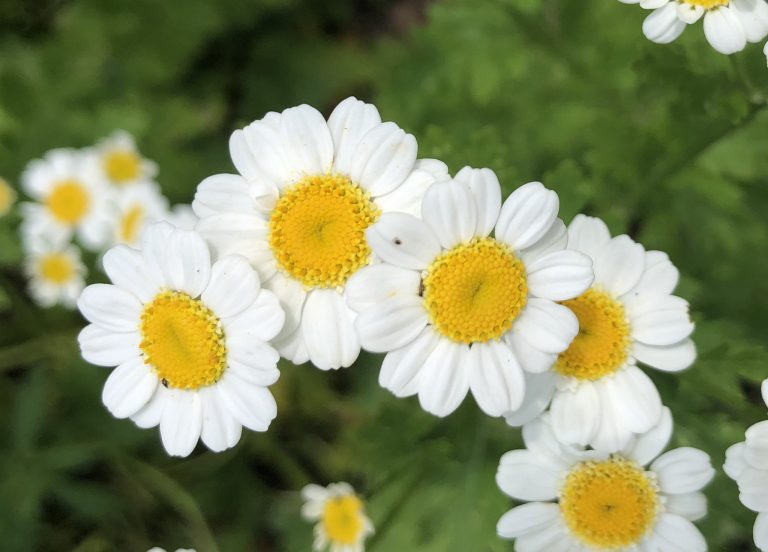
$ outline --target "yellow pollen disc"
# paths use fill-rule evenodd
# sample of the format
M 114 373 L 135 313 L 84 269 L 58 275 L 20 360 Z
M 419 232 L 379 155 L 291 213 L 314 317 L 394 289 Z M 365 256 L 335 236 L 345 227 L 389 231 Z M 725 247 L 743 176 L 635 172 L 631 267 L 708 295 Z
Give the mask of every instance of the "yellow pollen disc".
M 75 267 L 70 259 L 67 255 L 60 253 L 54 253 L 42 257 L 39 261 L 39 268 L 42 278 L 52 283 L 60 285 L 66 283 L 72 279 L 75 274 Z
M 630 344 L 630 328 L 622 304 L 603 291 L 592 288 L 579 296 L 561 303 L 574 312 L 579 322 L 579 333 L 566 351 L 560 354 L 554 368 L 560 374 L 583 380 L 596 380 L 616 372 L 626 361 Z
M 12 187 L 3 179 L 0 179 L 0 216 L 2 216 L 9 212 L 11 207 L 16 199 L 16 194 Z
M 103 160 L 104 168 L 108 178 L 113 182 L 119 184 L 125 184 L 126 182 L 134 180 L 140 176 L 141 164 L 141 159 L 135 152 L 128 150 L 115 150 L 106 154 Z
M 684 0 L 687 4 L 704 8 L 706 10 L 708 10 L 723 6 L 727 6 L 729 4 L 729 0 Z
M 215 383 L 222 376 L 227 364 L 227 351 L 223 329 L 219 318 L 199 300 L 179 291 L 162 291 L 150 303 L 146 304 L 141 316 L 140 331 L 142 339 L 140 347 L 144 355 L 145 363 L 151 366 L 166 387 L 185 389 L 196 389 Z
M 91 201 L 89 192 L 82 184 L 75 180 L 65 180 L 57 183 L 53 188 L 46 200 L 46 204 L 53 217 L 63 223 L 71 225 L 77 223 L 88 213 Z
M 350 179 L 341 175 L 328 174 L 307 177 L 286 191 L 278 201 L 272 212 L 269 224 L 269 243 L 279 266 L 282 270 L 308 287 L 336 288 L 343 285 L 350 276 L 369 262 L 371 251 L 365 237 L 365 231 L 378 217 L 380 212 L 367 193 L 352 183 Z
M 353 495 L 346 495 L 329 499 L 325 505 L 322 520 L 323 527 L 329 540 L 333 543 L 352 545 L 358 541 L 364 531 L 363 505 L 360 499 Z
M 125 243 L 131 244 L 137 240 L 140 228 L 145 215 L 144 208 L 140 205 L 134 205 L 125 212 L 119 224 L 119 240 Z
M 453 248 L 435 259 L 429 268 L 423 281 L 424 303 L 432 323 L 439 332 L 453 341 L 466 343 L 481 342 L 499 338 L 512 327 L 513 322 L 526 304 L 528 291 L 524 265 L 508 247 L 491 238 L 480 238 Z
M 616 550 L 638 543 L 652 526 L 656 517 L 659 503 L 655 481 L 635 462 L 618 457 L 603 461 L 588 461 L 578 464 L 567 475 L 560 494 L 559 502 L 562 514 L 571 532 L 586 545 L 597 549 Z

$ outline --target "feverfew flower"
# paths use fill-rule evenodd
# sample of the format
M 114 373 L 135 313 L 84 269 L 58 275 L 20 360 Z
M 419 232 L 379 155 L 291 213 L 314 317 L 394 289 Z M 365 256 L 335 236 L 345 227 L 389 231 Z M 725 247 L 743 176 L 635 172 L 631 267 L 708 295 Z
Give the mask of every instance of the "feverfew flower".
M 726 452 L 726 460 L 723 468 L 726 474 L 738 484 L 739 498 L 744 506 L 758 513 L 753 530 L 753 538 L 756 546 L 763 552 L 768 551 L 768 420 L 753 424 L 746 432 L 745 440 L 730 447 Z M 764 401 L 768 407 L 768 379 L 762 383 L 762 395 Z
M 111 245 L 120 244 L 134 246 L 139 243 L 144 230 L 151 224 L 169 218 L 168 209 L 168 201 L 161 193 L 156 183 L 152 182 L 139 182 L 119 192 L 116 203 L 117 208 L 113 222 L 111 240 Z
M 197 228 L 219 255 L 240 254 L 249 258 L 267 286 L 279 296 L 287 314 L 286 325 L 276 344 L 282 355 L 297 364 L 308 360 L 323 370 L 350 366 L 359 356 L 360 344 L 354 325 L 355 314 L 347 305 L 345 288 L 349 277 L 372 261 L 372 252 L 364 232 L 383 212 L 419 212 L 424 189 L 435 180 L 435 175 L 447 175 L 446 165 L 434 160 L 417 161 L 417 140 L 389 121 L 382 123 L 376 107 L 349 97 L 337 106 L 327 121 L 313 107 L 303 105 L 265 116 L 231 135 L 229 152 L 240 175 L 215 175 L 201 182 L 192 205 L 200 220 Z
M 611 238 L 607 226 L 599 219 L 578 214 L 570 225 L 568 248 L 586 253 L 594 260 L 595 284 L 578 298 L 562 302 L 575 313 L 579 321 L 579 333 L 566 351 L 560 354 L 552 369 L 559 376 L 552 392 L 551 419 L 554 432 L 561 441 L 568 444 L 589 445 L 601 451 L 610 453 L 625 447 L 633 434 L 643 433 L 658 422 L 662 409 L 661 399 L 653 382 L 637 365 L 637 361 L 662 371 L 675 372 L 689 367 L 695 359 L 696 351 L 690 336 L 694 327 L 688 313 L 688 302 L 672 294 L 680 276 L 664 252 L 648 251 L 625 235 Z
M 538 182 L 526 184 L 514 191 L 502 206 L 500 185 L 493 170 L 464 168 L 452 179 L 433 184 L 423 197 L 422 220 L 410 214 L 386 213 L 367 231 L 368 241 L 381 263 L 362 269 L 350 279 L 347 288 L 350 306 L 359 312 L 356 322 L 362 345 L 369 351 L 387 353 L 379 377 L 380 384 L 400 397 L 417 394 L 422 408 L 440 417 L 452 413 L 470 390 L 481 409 L 494 417 L 520 407 L 525 393 L 524 371 L 539 373 L 549 369 L 558 354 L 566 349 L 578 331 L 578 321 L 570 310 L 556 302 L 576 297 L 593 283 L 592 262 L 582 253 L 566 250 L 566 228 L 558 217 L 559 197 Z
M 35 202 L 26 202 L 21 205 L 24 218 L 22 234 L 26 243 L 62 243 L 70 239 L 74 232 L 82 245 L 90 250 L 98 251 L 108 239 L 113 214 L 112 195 L 99 175 L 90 153 L 68 149 L 49 150 L 42 159 L 31 161 L 21 176 L 22 188 Z
M 192 452 L 199 438 L 212 450 L 217 452 L 232 447 L 239 441 L 242 425 L 254 431 L 266 431 L 276 415 L 276 405 L 268 387 L 278 379 L 278 352 L 268 343 L 282 329 L 284 314 L 275 295 L 260 288 L 258 276 L 244 257 L 224 256 L 211 265 L 208 246 L 198 234 L 174 228 L 166 223 L 156 223 L 145 232 L 141 252 L 122 245 L 111 249 L 104 255 L 103 266 L 113 285 L 95 284 L 85 289 L 77 303 L 82 313 L 91 323 L 78 336 L 82 354 L 87 361 L 100 366 L 116 366 L 105 383 L 102 399 L 109 411 L 118 418 L 131 418 L 140 428 L 159 426 L 162 441 L 168 454 L 185 457 Z
M 672 431 L 672 418 L 666 408 L 658 424 L 647 433 L 631 441 L 623 451 L 612 455 L 562 445 L 556 439 L 547 414 L 523 427 L 523 437 L 526 449 L 509 451 L 501 459 L 495 480 L 503 492 L 525 504 L 515 507 L 500 518 L 496 530 L 503 539 L 515 539 L 515 549 L 520 552 L 540 552 L 546 550 L 587 550 L 604 551 L 631 550 L 641 552 L 676 550 L 691 552 L 705 552 L 707 543 L 692 522 L 704 517 L 707 511 L 706 498 L 700 491 L 715 475 L 707 454 L 697 449 L 685 447 L 675 449 L 660 455 L 669 441 Z
M 28 252 L 25 264 L 25 273 L 29 282 L 28 287 L 30 295 L 37 304 L 46 308 L 58 305 L 73 309 L 81 292 L 85 286 L 86 269 L 82 262 L 79 249 L 72 245 L 45 247 L 41 245 Z
M 153 180 L 157 173 L 157 167 L 155 163 L 144 158 L 137 149 L 134 139 L 130 134 L 124 131 L 118 130 L 108 137 L 99 142 L 95 148 L 95 152 L 98 157 L 98 165 L 105 180 L 115 187 L 124 188 L 139 183 Z
M 639 3 L 641 7 L 654 10 L 643 22 L 643 31 L 646 37 L 654 42 L 663 44 L 674 41 L 688 25 L 694 23 L 703 17 L 704 34 L 712 47 L 724 54 L 731 54 L 742 50 L 748 42 L 754 43 L 761 42 L 768 34 L 768 4 L 763 0 L 619 0 L 624 3 L 633 4 Z
M 17 196 L 15 191 L 5 179 L 0 178 L 0 217 L 5 216 L 11 209 L 16 200 Z
M 305 502 L 302 508 L 302 516 L 309 521 L 317 521 L 314 530 L 315 537 L 313 549 L 318 552 L 325 551 L 330 545 L 330 552 L 364 552 L 364 540 L 375 531 L 371 521 L 365 514 L 364 503 L 355 493 L 354 489 L 348 483 L 338 482 L 324 487 L 312 484 L 306 486 L 301 492 Z

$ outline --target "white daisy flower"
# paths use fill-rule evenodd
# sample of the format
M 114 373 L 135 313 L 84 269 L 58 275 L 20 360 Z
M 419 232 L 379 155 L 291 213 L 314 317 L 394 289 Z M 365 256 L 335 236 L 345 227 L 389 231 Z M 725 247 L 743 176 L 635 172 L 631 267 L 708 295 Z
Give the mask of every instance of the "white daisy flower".
M 706 498 L 700 491 L 715 475 L 708 455 L 700 450 L 687 447 L 678 448 L 659 455 L 667 445 L 672 432 L 672 420 L 669 410 L 665 409 L 660 421 L 651 431 L 630 442 L 627 448 L 613 455 L 561 445 L 556 439 L 547 414 L 523 427 L 523 437 L 526 449 L 509 451 L 501 458 L 496 477 L 498 486 L 509 496 L 525 503 L 512 509 L 501 517 L 497 525 L 497 532 L 503 539 L 514 539 L 517 552 L 566 551 L 625 551 L 647 552 L 668 551 L 703 552 L 707 549 L 705 539 L 693 523 L 706 515 Z
M 662 411 L 661 399 L 651 379 L 636 365 L 637 361 L 660 370 L 674 372 L 687 368 L 695 361 L 695 346 L 689 337 L 693 330 L 686 301 L 671 294 L 678 282 L 679 274 L 666 255 L 658 251 L 648 251 L 625 235 L 611 237 L 607 226 L 599 219 L 578 214 L 568 228 L 568 248 L 586 253 L 594 262 L 595 284 L 579 297 L 562 303 L 575 313 L 579 321 L 579 333 L 566 351 L 560 354 L 552 369 L 557 375 L 556 385 L 548 388 L 552 395 L 551 416 L 553 430 L 562 442 L 593 447 L 604 452 L 612 452 L 624 448 L 634 434 L 643 433 L 657 423 Z
M 756 547 L 763 552 L 768 552 L 768 420 L 753 424 L 746 432 L 744 441 L 729 447 L 726 453 L 726 460 L 723 468 L 726 474 L 737 483 L 739 491 L 739 499 L 744 506 L 758 513 L 753 530 L 753 537 Z M 764 402 L 768 405 L 768 379 L 762 382 L 762 394 Z
M 141 182 L 120 191 L 117 201 L 117 211 L 113 223 L 110 245 L 121 244 L 132 246 L 139 244 L 143 231 L 151 224 L 168 218 L 168 201 L 161 193 L 156 183 L 152 182 Z
M 348 483 L 340 482 L 331 484 L 326 487 L 312 484 L 306 486 L 301 492 L 305 502 L 302 508 L 302 516 L 309 521 L 317 521 L 314 530 L 315 536 L 313 550 L 320 552 L 326 550 L 330 545 L 330 552 L 363 552 L 365 548 L 364 543 L 365 539 L 375 531 L 370 519 L 366 516 L 363 502 L 356 494 L 353 488 Z
M 628 4 L 639 4 L 642 8 L 654 10 L 643 22 L 643 32 L 648 39 L 654 42 L 663 44 L 673 42 L 688 25 L 696 22 L 703 17 L 704 32 L 709 43 L 720 53 L 731 54 L 742 50 L 748 42 L 753 43 L 761 42 L 768 34 L 768 4 L 763 0 L 619 0 Z
M 282 328 L 284 314 L 274 293 L 261 289 L 257 274 L 241 256 L 226 256 L 211 265 L 208 247 L 197 233 L 172 228 L 168 223 L 155 223 L 144 233 L 141 252 L 122 245 L 108 250 L 103 259 L 104 270 L 115 285 L 97 284 L 85 288 L 78 302 L 79 309 L 90 323 L 78 337 L 84 359 L 98 366 L 116 366 L 105 383 L 101 400 L 116 418 L 131 418 L 140 428 L 159 426 L 162 441 L 168 454 L 185 457 L 193 451 L 199 437 L 213 451 L 223 451 L 239 442 L 242 426 L 255 431 L 266 431 L 276 415 L 276 405 L 268 387 L 278 379 L 278 352 L 268 343 Z
M 73 309 L 81 292 L 85 286 L 86 267 L 82 263 L 79 249 L 71 245 L 57 247 L 38 247 L 28 253 L 25 263 L 25 273 L 29 282 L 28 287 L 30 295 L 37 304 L 46 308 L 58 305 Z
M 424 190 L 439 176 L 447 175 L 445 164 L 434 160 L 418 160 L 416 139 L 391 122 L 382 123 L 376 107 L 349 97 L 338 105 L 327 121 L 312 107 L 303 105 L 265 116 L 231 135 L 230 154 L 240 175 L 214 175 L 200 183 L 192 206 L 200 219 L 197 228 L 219 255 L 237 253 L 249 258 L 267 286 L 279 296 L 287 312 L 286 325 L 277 342 L 281 355 L 298 364 L 308 360 L 323 370 L 350 366 L 359 356 L 360 344 L 354 326 L 355 313 L 347 306 L 345 286 L 349 277 L 373 259 L 364 231 L 384 212 L 418 212 Z
M 557 216 L 559 205 L 558 195 L 537 182 L 521 185 L 502 205 L 500 184 L 493 170 L 464 168 L 454 178 L 433 184 L 423 198 L 422 220 L 410 214 L 385 213 L 367 232 L 372 249 L 384 262 L 363 269 L 351 278 L 347 287 L 350 306 L 359 312 L 356 324 L 363 347 L 370 351 L 386 353 L 379 379 L 381 385 L 400 397 L 417 394 L 424 410 L 443 417 L 456 409 L 470 389 L 482 411 L 496 417 L 520 407 L 525 391 L 524 371 L 539 373 L 547 370 L 578 332 L 578 321 L 571 311 L 555 302 L 577 296 L 592 284 L 593 276 L 590 258 L 580 253 L 566 250 L 566 228 Z
M 16 200 L 17 196 L 15 191 L 5 179 L 0 178 L 0 217 L 5 216 L 11 209 Z
M 105 179 L 111 184 L 118 187 L 123 187 L 143 182 L 150 181 L 157 176 L 157 167 L 155 163 L 144 158 L 137 149 L 134 139 L 129 133 L 118 129 L 110 136 L 100 141 L 95 148 L 96 153 L 99 159 L 99 166 Z
M 74 232 L 83 246 L 90 250 L 96 251 L 104 245 L 108 238 L 113 216 L 112 195 L 99 175 L 92 156 L 86 152 L 69 149 L 56 149 L 46 153 L 43 159 L 35 160 L 28 165 L 21 177 L 22 188 L 36 203 L 26 202 L 22 204 L 26 240 L 34 242 L 59 242 L 68 241 Z

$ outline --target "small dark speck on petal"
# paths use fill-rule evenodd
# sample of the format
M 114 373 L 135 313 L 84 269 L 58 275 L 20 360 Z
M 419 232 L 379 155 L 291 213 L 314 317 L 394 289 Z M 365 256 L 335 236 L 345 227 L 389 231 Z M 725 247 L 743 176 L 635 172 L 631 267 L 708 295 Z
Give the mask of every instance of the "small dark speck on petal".
M 401 245 L 402 243 L 402 241 L 398 238 L 394 238 L 394 241 L 395 245 Z

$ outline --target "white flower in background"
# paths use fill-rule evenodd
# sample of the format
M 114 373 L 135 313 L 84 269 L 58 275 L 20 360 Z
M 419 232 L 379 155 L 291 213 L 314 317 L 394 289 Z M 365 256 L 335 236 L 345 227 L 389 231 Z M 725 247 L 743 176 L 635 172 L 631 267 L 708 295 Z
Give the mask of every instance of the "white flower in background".
M 115 186 L 121 188 L 143 182 L 151 181 L 157 176 L 157 167 L 155 163 L 144 158 L 137 149 L 134 139 L 130 134 L 124 131 L 119 130 L 112 133 L 112 135 L 102 140 L 96 145 L 95 150 L 99 160 L 99 166 L 105 180 Z
M 276 405 L 268 387 L 278 379 L 277 363 L 279 355 L 269 342 L 282 328 L 284 314 L 274 293 L 261 289 L 257 274 L 244 257 L 227 255 L 211 265 L 208 247 L 200 236 L 194 232 L 175 229 L 167 223 L 155 223 L 144 233 L 141 252 L 122 245 L 108 250 L 103 259 L 104 270 L 115 285 L 97 284 L 85 288 L 78 302 L 81 313 L 91 322 L 78 336 L 84 359 L 99 366 L 117 366 L 106 380 L 102 396 L 105 406 L 118 418 L 130 418 L 141 428 L 160 426 L 161 440 L 169 454 L 179 456 L 189 455 L 200 438 L 214 452 L 232 447 L 239 441 L 242 425 L 254 431 L 266 431 L 276 415 Z
M 331 484 L 326 487 L 312 484 L 303 488 L 302 493 L 305 502 L 302 508 L 302 516 L 309 521 L 317 521 L 314 530 L 315 537 L 313 550 L 320 552 L 330 546 L 330 552 L 364 552 L 364 540 L 375 531 L 371 521 L 365 514 L 364 503 L 355 493 L 354 489 L 348 483 L 340 482 Z
M 664 44 L 674 41 L 688 25 L 696 22 L 703 17 L 704 32 L 709 43 L 720 53 L 731 54 L 742 50 L 748 42 L 754 43 L 761 42 L 768 34 L 768 4 L 762 0 L 619 0 L 624 3 L 637 4 L 644 8 L 654 10 L 643 22 L 643 32 L 648 39 L 654 42 Z
M 679 274 L 666 255 L 658 251 L 648 251 L 625 235 L 611 238 L 607 226 L 599 219 L 577 214 L 569 228 L 568 248 L 586 253 L 594 260 L 595 284 L 578 298 L 562 302 L 575 313 L 579 321 L 579 333 L 566 351 L 560 354 L 552 369 L 557 375 L 556 382 L 536 396 L 540 405 L 546 390 L 552 395 L 551 418 L 554 431 L 561 441 L 568 444 L 589 445 L 603 452 L 611 452 L 622 449 L 634 434 L 643 433 L 657 423 L 662 411 L 662 404 L 657 389 L 649 377 L 636 365 L 638 361 L 663 371 L 674 372 L 687 368 L 695 361 L 695 346 L 689 337 L 693 330 L 686 301 L 671 294 L 678 282 Z
M 746 432 L 745 440 L 730 447 L 726 452 L 726 460 L 723 468 L 726 474 L 737 483 L 739 491 L 739 498 L 744 506 L 758 513 L 753 530 L 753 538 L 756 546 L 763 552 L 768 551 L 768 420 L 753 424 Z M 762 383 L 762 395 L 764 401 L 768 407 L 768 379 Z
M 367 267 L 351 277 L 347 287 L 350 306 L 359 312 L 356 324 L 364 349 L 387 353 L 380 372 L 380 384 L 400 397 L 418 394 L 422 409 L 442 417 L 456 410 L 470 389 L 482 411 L 496 417 L 520 407 L 525 391 L 524 371 L 540 373 L 550 368 L 558 353 L 566 349 L 578 331 L 578 321 L 571 311 L 555 302 L 577 296 L 591 285 L 593 276 L 590 258 L 578 252 L 566 250 L 566 228 L 558 217 L 559 201 L 556 194 L 539 183 L 528 183 L 514 191 L 502 206 L 499 182 L 492 170 L 464 168 L 452 179 L 433 184 L 423 198 L 422 219 L 403 213 L 386 213 L 366 232 L 374 253 L 385 262 Z
M 116 203 L 117 207 L 112 230 L 111 245 L 122 244 L 134 246 L 139 243 L 144 230 L 152 223 L 168 219 L 168 202 L 154 182 L 141 182 L 127 188 L 119 193 Z
M 106 185 L 100 177 L 91 154 L 70 149 L 55 149 L 46 153 L 44 158 L 30 162 L 21 177 L 22 188 L 35 202 L 26 202 L 21 205 L 24 222 L 23 234 L 27 243 L 61 243 L 69 240 L 74 232 L 82 245 L 90 250 L 96 251 L 104 245 L 108 239 L 114 213 L 113 197 Z
M 29 282 L 28 287 L 30 295 L 37 304 L 43 307 L 49 307 L 60 305 L 71 309 L 75 307 L 77 300 L 85 285 L 86 269 L 82 262 L 79 249 L 71 244 L 59 247 L 40 247 L 28 252 L 25 262 L 25 274 Z
M 418 212 L 424 190 L 439 176 L 448 176 L 445 164 L 432 160 L 417 161 L 417 140 L 391 122 L 382 123 L 376 107 L 349 97 L 338 105 L 327 122 L 318 111 L 306 104 L 270 114 L 231 135 L 230 154 L 240 175 L 214 175 L 199 185 L 192 207 L 200 218 L 197 228 L 219 255 L 240 254 L 249 258 L 267 286 L 279 296 L 287 314 L 286 325 L 277 342 L 281 355 L 298 364 L 309 360 L 320 369 L 334 369 L 350 366 L 359 356 L 360 344 L 354 325 L 355 313 L 347 306 L 345 286 L 350 276 L 373 260 L 365 231 L 381 214 L 393 211 Z
M 5 179 L 0 178 L 0 217 L 5 216 L 11 209 L 16 200 L 17 196 L 15 191 Z
M 665 409 L 659 423 L 647 433 L 633 440 L 620 453 L 611 455 L 562 445 L 556 439 L 546 414 L 523 427 L 523 437 L 526 449 L 509 451 L 501 459 L 495 480 L 503 492 L 525 504 L 515 507 L 500 518 L 496 529 L 501 538 L 514 539 L 517 552 L 567 551 L 575 550 L 659 552 L 665 551 L 705 552 L 707 543 L 692 522 L 705 517 L 707 509 L 706 498 L 700 491 L 715 475 L 708 455 L 700 450 L 683 446 L 660 455 L 669 441 L 672 431 L 672 421 L 669 410 Z

